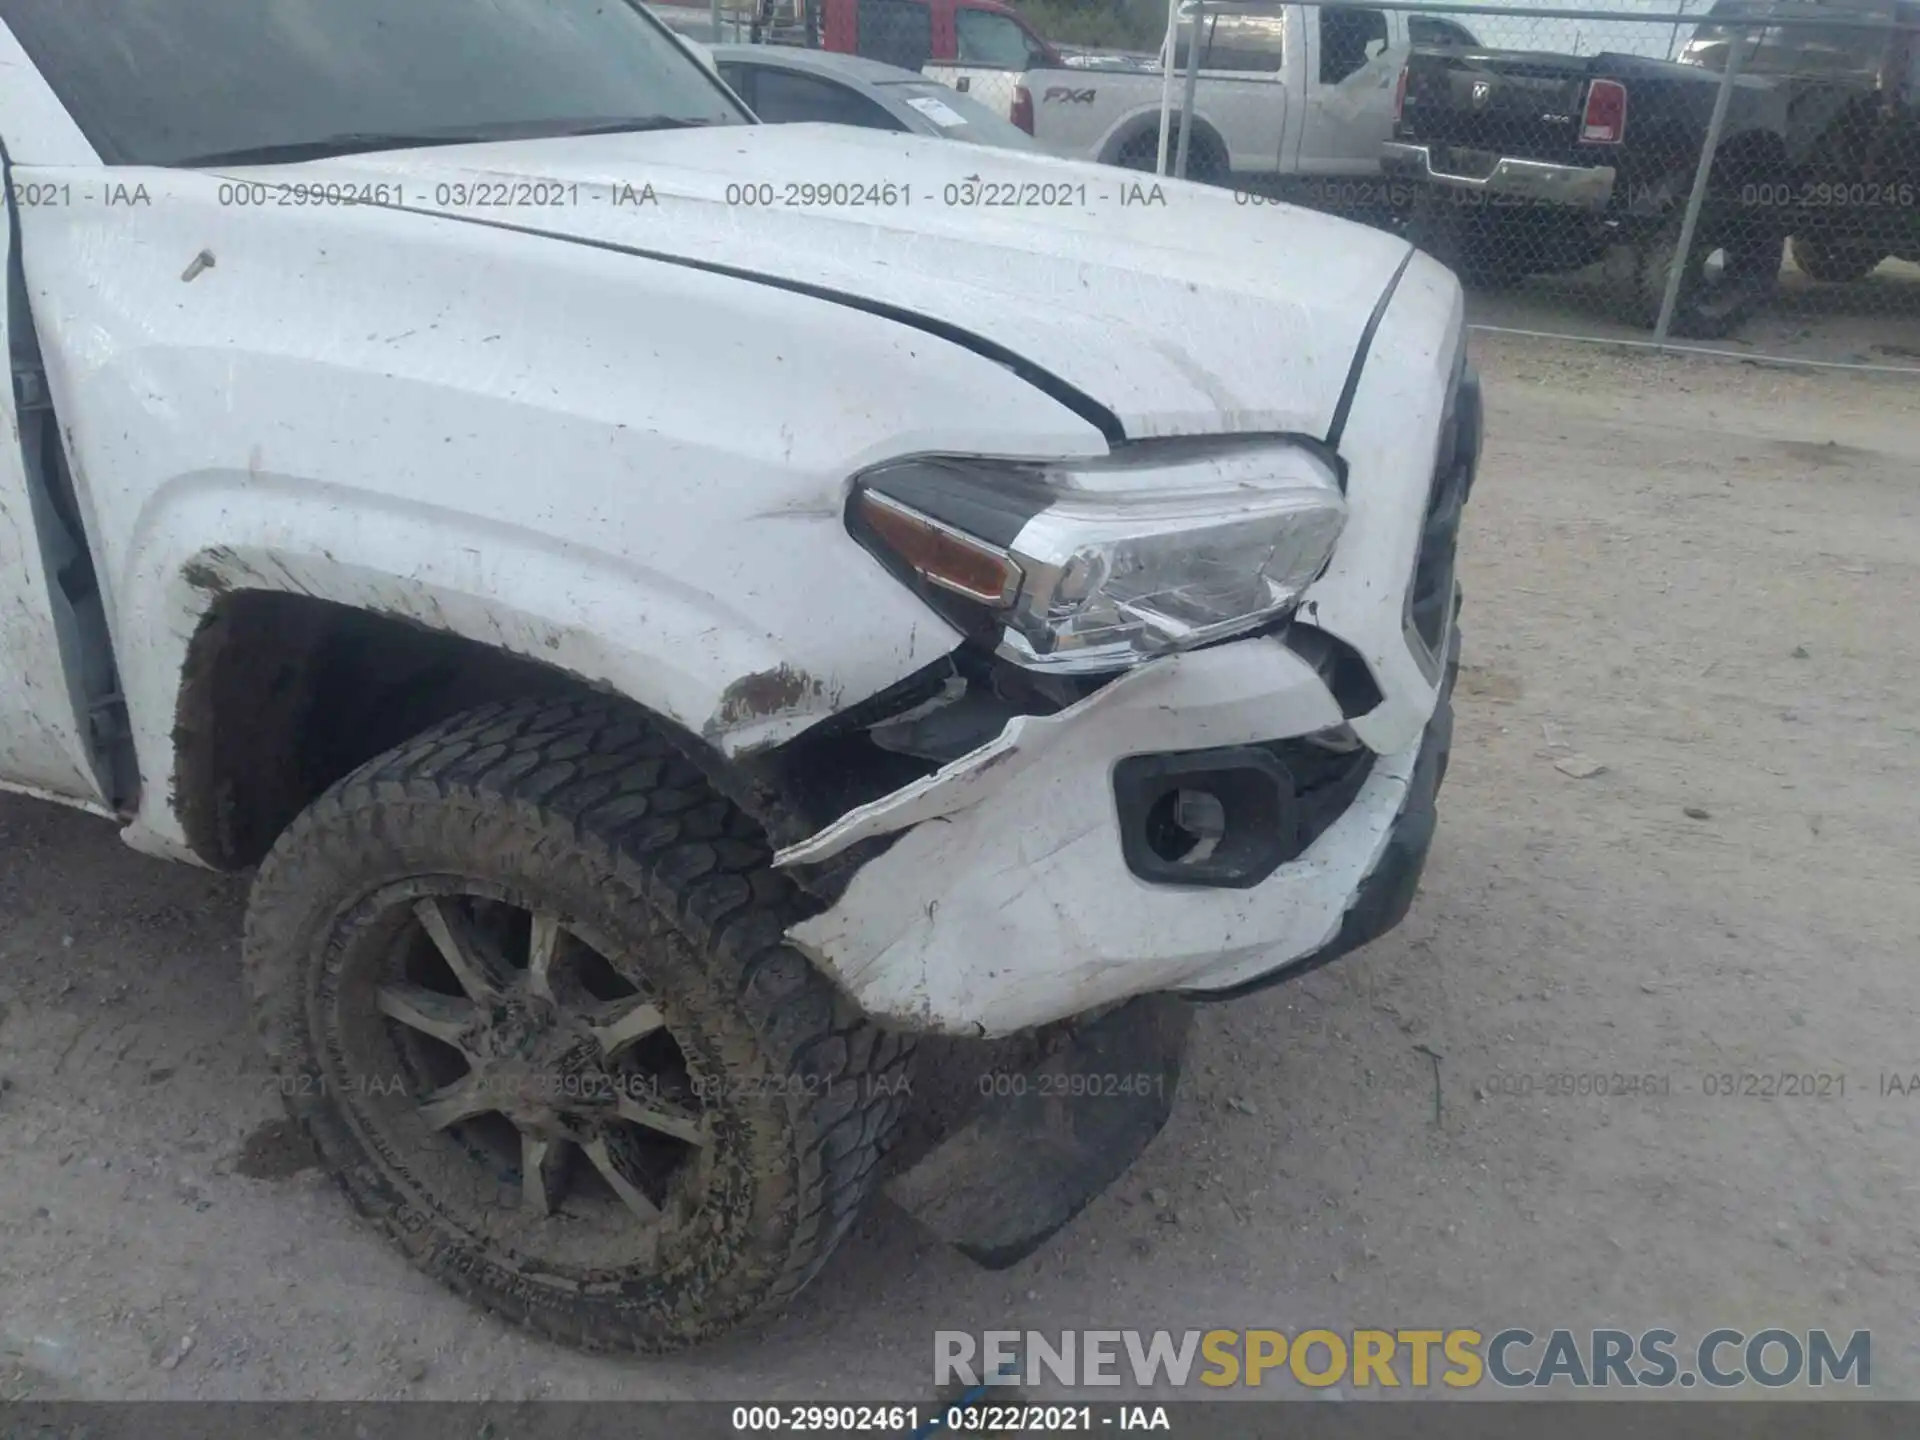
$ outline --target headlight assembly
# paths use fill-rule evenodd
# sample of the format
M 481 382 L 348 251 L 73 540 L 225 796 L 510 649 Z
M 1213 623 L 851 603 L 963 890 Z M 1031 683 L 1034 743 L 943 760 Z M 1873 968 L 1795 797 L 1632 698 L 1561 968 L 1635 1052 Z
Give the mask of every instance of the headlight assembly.
M 959 625 L 1020 666 L 1064 672 L 1110 671 L 1253 629 L 1289 611 L 1328 562 L 1347 510 L 1333 473 L 1317 455 L 1297 444 L 1266 438 L 1259 441 L 1185 441 L 1142 443 L 1096 461 L 1041 464 L 930 456 L 889 463 L 857 478 L 848 522 L 857 538 Z

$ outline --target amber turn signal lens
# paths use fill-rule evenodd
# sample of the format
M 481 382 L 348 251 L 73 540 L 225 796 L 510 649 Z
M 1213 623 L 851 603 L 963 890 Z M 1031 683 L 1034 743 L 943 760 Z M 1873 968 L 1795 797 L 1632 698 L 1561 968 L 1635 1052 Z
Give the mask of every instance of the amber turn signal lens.
M 1009 604 L 1018 593 L 1023 575 L 1018 565 L 1005 553 L 871 489 L 860 494 L 855 507 L 867 527 L 886 548 L 928 582 L 956 594 L 991 606 Z

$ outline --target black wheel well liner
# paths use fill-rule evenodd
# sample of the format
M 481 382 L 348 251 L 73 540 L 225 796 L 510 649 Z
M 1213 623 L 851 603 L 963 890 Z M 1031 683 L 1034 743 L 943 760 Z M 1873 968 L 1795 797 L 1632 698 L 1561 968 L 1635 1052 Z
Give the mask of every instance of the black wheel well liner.
M 432 723 L 489 699 L 562 692 L 581 683 L 564 672 L 405 620 L 307 596 L 267 590 L 235 589 L 219 593 L 202 616 L 188 648 L 175 708 L 173 809 L 197 858 L 220 869 L 244 868 L 257 863 L 293 817 L 337 779 Z
M 244 869 L 260 862 L 287 824 L 331 786 L 364 763 L 442 721 L 490 701 L 596 695 L 629 707 L 700 769 L 711 785 L 755 822 L 774 846 L 794 844 L 855 805 L 897 788 L 933 768 L 872 746 L 864 730 L 838 723 L 872 709 L 905 708 L 922 688 L 917 676 L 771 750 L 736 757 L 610 687 L 557 666 L 396 615 L 282 591 L 232 588 L 215 595 L 189 645 L 175 707 L 171 805 L 195 857 L 218 869 Z M 842 866 L 795 874 L 815 894 L 838 893 L 865 852 Z

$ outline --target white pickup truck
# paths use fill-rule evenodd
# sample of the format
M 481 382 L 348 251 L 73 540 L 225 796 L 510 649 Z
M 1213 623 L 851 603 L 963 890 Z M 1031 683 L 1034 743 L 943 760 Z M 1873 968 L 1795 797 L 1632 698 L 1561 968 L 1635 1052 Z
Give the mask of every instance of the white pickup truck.
M 1093 166 L 846 126 L 760 124 L 639 5 L 593 0 L 0 1 L 0 345 L 0 786 L 95 811 L 145 853 L 254 874 L 243 954 L 255 1025 L 289 1109 L 354 1204 L 409 1260 L 486 1308 L 572 1344 L 631 1350 L 687 1345 L 778 1310 L 820 1267 L 887 1173 L 918 1035 L 1028 1037 L 1034 1070 L 984 1077 L 978 1111 L 889 1185 L 907 1209 L 984 1264 L 1025 1255 L 1120 1173 L 1167 1118 L 1193 997 L 1220 998 L 1312 968 L 1397 924 L 1422 872 L 1451 736 L 1456 530 L 1479 448 L 1479 404 L 1453 275 L 1397 238 L 1298 210 L 1252 216 L 1222 192 L 1169 181 L 1164 206 L 1116 206 Z M 1083 204 L 996 212 L 942 198 L 978 183 L 1087 192 Z
M 1322 208 L 1369 209 L 1377 202 L 1380 148 L 1391 135 L 1396 82 L 1409 45 L 1472 45 L 1475 37 L 1454 20 L 1346 5 L 1207 4 L 1198 19 L 1201 46 L 1187 174 L 1198 181 L 1278 180 L 1277 193 L 1328 203 Z M 1082 56 L 1063 68 L 1028 70 L 1013 112 L 1048 153 L 1149 170 L 1156 168 L 1163 87 L 1161 60 Z M 1194 18 L 1188 13 L 1174 57 L 1174 104 L 1180 106 Z

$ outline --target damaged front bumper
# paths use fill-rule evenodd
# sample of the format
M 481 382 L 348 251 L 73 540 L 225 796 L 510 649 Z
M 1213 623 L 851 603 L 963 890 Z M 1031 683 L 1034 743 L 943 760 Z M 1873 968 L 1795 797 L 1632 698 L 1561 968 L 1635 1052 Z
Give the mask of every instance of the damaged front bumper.
M 1105 1014 L 1063 1029 L 1049 1053 L 1027 1072 L 1001 1078 L 963 1123 L 926 1157 L 888 1184 L 887 1195 L 933 1234 L 985 1268 L 1005 1268 L 1028 1256 L 1124 1173 L 1163 1127 L 1172 1109 L 1190 1029 L 1191 1005 L 1181 994 L 1143 995 Z M 1435 833 L 1437 792 L 1446 771 L 1452 740 L 1451 688 L 1457 664 L 1449 663 L 1437 706 L 1423 734 L 1397 817 L 1333 939 L 1311 956 L 1233 989 L 1195 998 L 1225 999 L 1295 975 L 1365 944 L 1398 924 L 1412 902 Z
M 868 1013 L 900 1029 L 1001 1036 L 1150 992 L 1228 990 L 1320 951 L 1336 937 L 1364 882 L 1388 853 L 1424 750 L 1420 734 L 1388 754 L 1356 750 L 1330 784 L 1345 806 L 1333 810 L 1296 785 L 1275 785 L 1274 830 L 1289 826 L 1298 851 L 1250 885 L 1179 883 L 1177 863 L 1153 875 L 1151 830 L 1162 811 L 1124 796 L 1116 787 L 1116 768 L 1141 756 L 1214 766 L 1207 780 L 1232 813 L 1240 794 L 1265 779 L 1249 759 L 1269 754 L 1281 775 L 1294 776 L 1314 745 L 1342 736 L 1350 725 L 1316 665 L 1281 637 L 1266 637 L 1185 654 L 1136 670 L 1056 716 L 1017 718 L 994 743 L 842 821 L 831 834 L 781 852 L 781 860 L 800 864 L 881 833 L 905 832 L 855 874 L 840 903 L 792 928 L 791 937 Z
M 1434 838 L 1436 795 L 1451 752 L 1458 637 L 1454 561 L 1460 517 L 1477 468 L 1481 423 L 1477 380 L 1465 364 L 1460 290 L 1449 274 L 1417 255 L 1381 320 L 1344 429 L 1348 521 L 1330 564 L 1283 630 L 1172 655 L 1127 672 L 1051 714 L 1019 714 L 992 740 L 783 847 L 776 860 L 801 876 L 834 875 L 827 906 L 787 932 L 869 1015 L 903 1029 L 990 1037 L 1041 1028 L 1049 1049 L 1036 1067 L 986 1097 L 966 1123 L 889 1187 L 893 1198 L 937 1234 L 982 1264 L 1005 1265 L 1028 1253 L 1121 1175 L 1167 1121 L 1195 999 L 1224 999 L 1303 972 L 1379 937 L 1407 914 Z M 1187 833 L 1188 791 L 1204 791 L 1214 824 L 1208 848 L 1167 847 L 1167 835 Z
M 788 935 L 869 1014 L 893 1028 L 958 1035 L 1003 1036 L 1162 991 L 1225 994 L 1376 935 L 1385 926 L 1359 918 L 1371 876 L 1402 867 L 1402 818 L 1421 789 L 1436 716 L 1444 717 L 1454 652 L 1454 555 L 1460 515 L 1477 468 L 1481 421 L 1477 379 L 1465 364 L 1459 287 L 1439 266 L 1414 265 L 1394 295 L 1355 393 L 1343 441 L 1349 519 L 1331 563 L 1283 631 L 1174 654 L 1133 669 L 1052 714 L 1019 714 L 991 741 L 780 849 L 775 862 L 801 873 L 840 859 L 858 863 L 826 909 L 793 926 Z M 1217 813 L 1211 854 L 1169 853 L 1165 831 L 1195 790 Z

